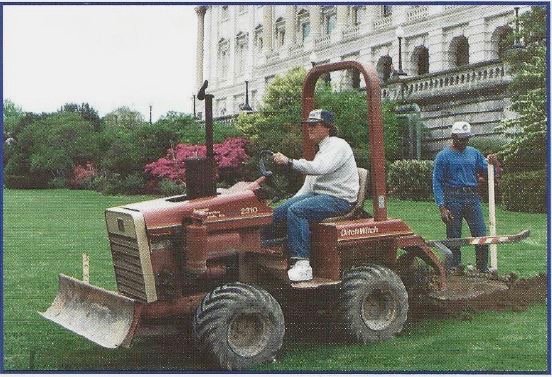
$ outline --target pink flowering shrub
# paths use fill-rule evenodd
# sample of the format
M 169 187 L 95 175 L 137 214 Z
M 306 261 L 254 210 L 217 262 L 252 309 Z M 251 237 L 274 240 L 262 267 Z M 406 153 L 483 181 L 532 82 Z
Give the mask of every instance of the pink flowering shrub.
M 179 183 L 185 183 L 185 160 L 190 158 L 206 156 L 206 147 L 201 145 L 178 144 L 174 148 L 170 148 L 167 152 L 166 156 L 146 165 L 144 169 L 146 173 L 157 179 L 167 179 Z M 237 137 L 227 139 L 222 143 L 218 144 L 214 144 L 213 148 L 216 162 L 218 169 L 219 178 L 226 181 L 235 181 L 241 174 L 241 166 L 249 157 L 246 153 L 245 149 L 247 144 L 247 140 Z
M 77 189 L 88 188 L 90 184 L 93 179 L 97 175 L 97 171 L 93 163 L 89 162 L 83 165 L 75 165 L 70 179 L 69 180 L 69 187 Z

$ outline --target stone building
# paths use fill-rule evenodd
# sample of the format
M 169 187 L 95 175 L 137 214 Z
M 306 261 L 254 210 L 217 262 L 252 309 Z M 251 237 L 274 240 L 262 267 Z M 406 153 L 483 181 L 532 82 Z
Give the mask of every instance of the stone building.
M 254 109 L 258 107 L 268 83 L 278 74 L 282 74 L 297 66 L 308 68 L 313 64 L 351 60 L 374 65 L 381 79 L 383 97 L 401 101 L 406 104 L 416 104 L 423 124 L 429 131 L 423 139 L 429 151 L 439 149 L 448 138 L 450 125 L 457 119 L 467 120 L 473 125 L 476 134 L 482 136 L 493 135 L 495 127 L 501 119 L 513 116 L 508 110 L 509 102 L 505 90 L 510 78 L 501 58 L 502 53 L 509 47 L 505 43 L 505 37 L 515 26 L 515 8 L 511 5 L 450 5 L 214 5 L 197 7 L 198 25 L 196 82 L 198 89 L 205 78 L 209 80 L 209 90 L 214 96 L 214 117 L 224 117 L 239 113 L 246 102 Z M 364 86 L 354 72 L 336 72 L 326 79 L 337 89 Z M 519 13 L 527 11 L 529 6 L 519 6 Z

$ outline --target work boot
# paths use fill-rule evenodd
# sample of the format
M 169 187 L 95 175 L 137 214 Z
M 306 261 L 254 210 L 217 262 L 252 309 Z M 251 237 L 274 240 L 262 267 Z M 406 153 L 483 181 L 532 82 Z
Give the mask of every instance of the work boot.
M 293 267 L 288 270 L 288 276 L 290 281 L 298 282 L 301 281 L 308 281 L 313 279 L 312 270 L 309 260 L 305 260 L 301 259 L 296 262 Z

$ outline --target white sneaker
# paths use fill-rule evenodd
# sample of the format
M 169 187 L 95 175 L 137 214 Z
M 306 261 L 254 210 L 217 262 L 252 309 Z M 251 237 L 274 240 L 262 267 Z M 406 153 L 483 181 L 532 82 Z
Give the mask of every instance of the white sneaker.
M 299 281 L 308 281 L 313 279 L 312 268 L 311 268 L 309 260 L 298 260 L 293 266 L 292 268 L 288 270 L 288 276 L 290 281 L 298 282 Z

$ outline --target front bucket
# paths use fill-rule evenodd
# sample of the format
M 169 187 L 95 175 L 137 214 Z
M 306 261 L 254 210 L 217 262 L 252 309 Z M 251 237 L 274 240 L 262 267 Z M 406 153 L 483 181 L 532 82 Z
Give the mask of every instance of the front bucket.
M 141 305 L 137 304 L 134 300 L 114 292 L 99 288 L 60 273 L 59 278 L 59 291 L 52 305 L 43 313 L 39 313 L 44 317 L 75 333 L 80 335 L 106 348 L 115 348 L 121 345 L 129 346 L 139 318 L 139 309 Z

